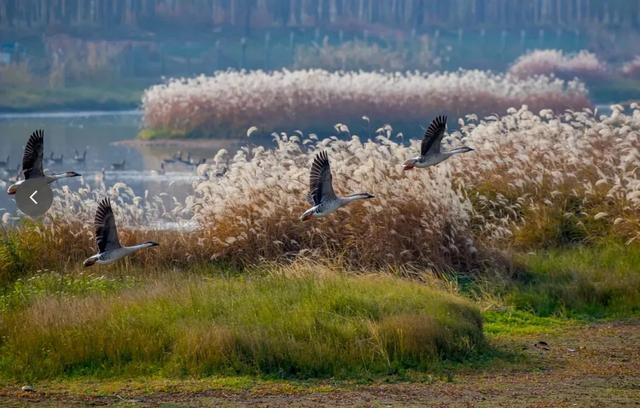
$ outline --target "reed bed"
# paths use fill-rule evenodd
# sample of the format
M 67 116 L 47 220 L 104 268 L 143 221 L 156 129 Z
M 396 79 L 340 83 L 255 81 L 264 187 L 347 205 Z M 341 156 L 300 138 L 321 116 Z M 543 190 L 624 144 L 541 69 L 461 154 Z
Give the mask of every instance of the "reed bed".
M 585 80 L 603 79 L 607 72 L 607 68 L 606 64 L 600 61 L 596 55 L 590 52 L 583 50 L 575 54 L 566 54 L 560 50 L 546 49 L 544 50 L 535 50 L 519 57 L 509 69 L 507 73 L 518 78 L 527 78 L 535 76 L 548 76 L 553 75 L 560 78 L 569 79 L 576 77 Z
M 43 268 L 64 253 L 68 263 L 76 263 L 93 252 L 92 221 L 98 196 L 111 195 L 124 241 L 157 239 L 162 245 L 130 259 L 145 266 L 219 262 L 250 266 L 265 261 L 288 262 L 297 258 L 333 259 L 360 268 L 387 268 L 391 266 L 417 266 L 421 268 L 474 270 L 485 262 L 489 251 L 514 247 L 526 250 L 613 239 L 627 245 L 637 245 L 640 237 L 640 108 L 634 104 L 629 111 L 615 105 L 610 116 L 596 116 L 589 110 L 556 114 L 549 110 L 510 109 L 504 117 L 491 116 L 480 119 L 474 114 L 459 119 L 459 129 L 445 139 L 446 146 L 470 145 L 476 150 L 426 170 L 401 172 L 401 163 L 420 149 L 418 137 L 408 145 L 387 125 L 370 140 L 354 134 L 344 140 L 333 137 L 319 140 L 315 135 L 275 134 L 276 148 L 246 147 L 232 157 L 222 150 L 209 163 L 198 168 L 204 180 L 194 183 L 194 194 L 168 208 L 165 197 L 136 197 L 121 184 L 108 191 L 61 191 L 45 222 L 24 233 L 8 233 L 14 249 L 4 248 L 3 260 L 19 259 L 32 270 Z M 341 194 L 368 191 L 377 198 L 354 204 L 320 220 L 301 222 L 298 217 L 309 206 L 306 201 L 310 163 L 320 150 L 328 150 L 336 191 Z M 162 217 L 195 226 L 185 231 L 153 231 L 147 225 Z M 217 165 L 229 167 L 223 178 L 214 176 Z M 16 268 L 16 262 L 5 261 L 6 269 Z M 342 124 L 336 127 L 345 132 L 349 128 Z
M 331 72 L 318 69 L 266 72 L 259 71 L 243 72 L 233 71 L 219 72 L 212 76 L 173 80 L 147 89 L 143 97 L 144 127 L 148 130 L 140 134 L 147 137 L 159 136 L 170 137 L 243 136 L 247 127 L 256 126 L 264 135 L 273 130 L 292 130 L 298 128 L 321 130 L 336 122 L 354 122 L 365 115 L 385 123 L 414 124 L 424 121 L 426 117 L 445 112 L 458 115 L 474 112 L 481 115 L 506 111 L 508 107 L 526 104 L 535 111 L 545 108 L 557 110 L 585 108 L 590 105 L 584 85 L 579 82 L 540 77 L 523 79 L 480 71 L 463 71 L 440 73 Z
M 622 66 L 621 71 L 624 76 L 629 78 L 636 79 L 640 79 L 640 56 L 636 56 L 633 60 L 627 62 Z

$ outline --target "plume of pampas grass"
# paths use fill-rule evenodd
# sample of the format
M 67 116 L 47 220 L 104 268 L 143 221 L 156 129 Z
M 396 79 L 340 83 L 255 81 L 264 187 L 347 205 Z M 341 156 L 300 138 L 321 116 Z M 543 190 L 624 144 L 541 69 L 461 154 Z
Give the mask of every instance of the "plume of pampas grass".
M 157 238 L 163 245 L 130 261 L 147 265 L 218 260 L 245 265 L 265 261 L 285 262 L 298 257 L 339 259 L 357 267 L 386 267 L 390 265 L 472 269 L 487 250 L 517 246 L 538 248 L 567 240 L 592 240 L 608 235 L 632 244 L 640 237 L 640 109 L 634 104 L 628 114 L 615 104 L 610 115 L 597 117 L 590 110 L 555 113 L 547 108 L 535 113 L 526 107 L 509 109 L 505 116 L 492 115 L 482 119 L 473 114 L 459 119 L 460 129 L 448 135 L 443 142 L 447 148 L 463 144 L 472 146 L 476 151 L 452 159 L 433 168 L 408 173 L 400 171 L 403 160 L 418 153 L 421 131 L 417 130 L 410 145 L 404 145 L 383 128 L 374 140 L 365 140 L 353 133 L 349 139 L 320 138 L 307 134 L 275 134 L 275 148 L 243 148 L 232 157 L 222 152 L 211 162 L 202 166 L 203 179 L 194 183 L 194 192 L 182 202 L 166 197 L 137 197 L 122 183 L 105 192 L 83 188 L 78 191 L 62 188 L 45 220 L 30 236 L 39 234 L 40 240 L 28 241 L 36 263 L 59 262 L 59 253 L 68 254 L 68 262 L 80 260 L 93 250 L 93 218 L 97 197 L 110 194 L 124 242 Z M 306 207 L 310 163 L 319 150 L 328 150 L 336 192 L 369 191 L 377 197 L 340 210 L 332 216 L 303 224 L 297 219 Z M 186 231 L 149 231 L 149 225 L 160 218 L 194 226 Z M 221 178 L 206 169 L 224 162 L 228 169 Z M 18 236 L 27 241 L 27 233 Z

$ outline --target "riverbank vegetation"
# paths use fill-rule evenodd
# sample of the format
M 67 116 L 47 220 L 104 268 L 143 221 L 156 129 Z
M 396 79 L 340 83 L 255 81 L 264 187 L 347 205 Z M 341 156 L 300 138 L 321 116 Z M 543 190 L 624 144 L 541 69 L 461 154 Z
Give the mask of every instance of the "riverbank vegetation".
M 445 148 L 465 144 L 476 150 L 424 171 L 401 172 L 401 163 L 418 150 L 418 139 L 407 146 L 389 125 L 373 131 L 374 137 L 327 138 L 295 133 L 274 136 L 276 148 L 248 147 L 230 157 L 224 150 L 198 169 L 201 178 L 185 201 L 166 206 L 171 197 L 138 196 L 121 182 L 106 190 L 60 188 L 45 220 L 5 226 L 0 247 L 1 366 L 8 380 L 89 376 L 150 375 L 172 377 L 240 374 L 284 378 L 377 378 L 489 361 L 499 355 L 490 339 L 545 332 L 598 319 L 638 318 L 640 210 L 639 153 L 640 110 L 634 104 L 629 111 L 614 105 L 610 116 L 597 116 L 588 110 L 561 113 L 511 108 L 505 116 L 466 116 L 444 141 Z M 328 150 L 337 192 L 369 190 L 377 198 L 338 212 L 332 217 L 303 224 L 298 218 L 304 209 L 310 162 L 319 150 Z M 81 260 L 94 251 L 92 222 L 98 196 L 111 195 L 123 243 L 153 239 L 162 245 L 112 266 L 80 271 Z M 151 230 L 145 225 L 168 219 L 191 228 L 184 230 Z M 335 131 L 349 133 L 341 124 Z

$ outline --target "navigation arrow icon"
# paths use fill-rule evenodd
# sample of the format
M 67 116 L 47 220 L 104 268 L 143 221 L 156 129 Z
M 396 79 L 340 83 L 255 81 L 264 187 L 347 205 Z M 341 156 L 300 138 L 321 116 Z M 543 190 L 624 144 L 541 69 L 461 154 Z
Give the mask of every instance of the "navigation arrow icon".
M 44 214 L 50 207 L 53 201 L 53 193 L 46 180 L 44 177 L 33 179 L 27 179 L 21 184 L 17 190 L 15 198 L 17 207 L 24 213 L 32 217 L 38 217 Z

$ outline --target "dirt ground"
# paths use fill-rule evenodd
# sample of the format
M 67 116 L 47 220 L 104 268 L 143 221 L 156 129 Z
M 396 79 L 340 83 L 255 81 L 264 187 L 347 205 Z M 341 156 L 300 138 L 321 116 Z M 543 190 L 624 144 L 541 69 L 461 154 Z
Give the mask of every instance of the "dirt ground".
M 0 407 L 21 407 L 25 406 L 52 407 L 68 406 L 171 407 L 249 406 L 276 407 L 354 406 L 359 407 L 431 406 L 442 407 L 452 406 L 471 407 L 495 406 L 504 407 L 571 407 L 640 406 L 640 320 L 586 326 L 567 331 L 562 334 L 519 338 L 507 341 L 502 338 L 499 347 L 523 354 L 522 363 L 499 364 L 480 369 L 459 370 L 448 379 L 440 379 L 426 383 L 404 383 L 364 385 L 330 385 L 319 391 L 318 387 L 297 389 L 254 387 L 243 391 L 219 389 L 208 391 L 138 393 L 124 390 L 113 395 L 94 396 L 89 393 L 76 393 L 60 387 L 50 386 L 30 392 L 22 392 L 18 386 L 4 386 L 0 391 Z M 543 340 L 548 346 L 536 343 Z

